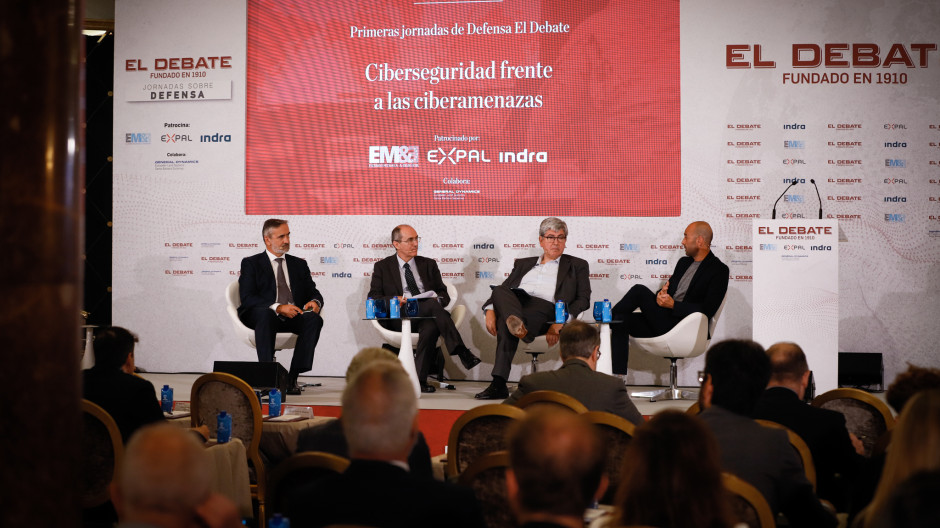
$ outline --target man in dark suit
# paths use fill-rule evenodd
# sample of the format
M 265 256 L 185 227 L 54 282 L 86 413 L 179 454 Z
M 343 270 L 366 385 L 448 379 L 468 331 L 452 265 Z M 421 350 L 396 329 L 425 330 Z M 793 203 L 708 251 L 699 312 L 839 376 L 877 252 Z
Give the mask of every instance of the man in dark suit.
M 506 472 L 506 494 L 519 526 L 526 528 L 583 527 L 585 510 L 602 497 L 608 485 L 608 479 L 605 472 L 606 450 L 603 440 L 595 427 L 579 415 L 562 411 L 543 410 L 531 413 L 511 427 L 509 441 L 510 468 Z
M 100 327 L 94 332 L 94 346 L 95 366 L 83 371 L 83 397 L 100 406 L 115 420 L 125 444 L 134 431 L 146 424 L 164 421 L 164 416 L 153 385 L 150 381 L 134 375 L 134 349 L 136 337 L 123 327 Z
M 315 527 L 334 525 L 357 525 L 386 528 L 444 525 L 451 527 L 483 528 L 484 521 L 478 504 L 471 489 L 413 475 L 408 471 L 407 458 L 418 433 L 418 416 L 417 399 L 410 380 L 398 361 L 377 360 L 364 367 L 345 387 L 342 397 L 342 422 L 352 462 L 345 472 L 299 486 L 288 492 L 286 513 L 294 526 Z
M 859 439 L 847 431 L 845 419 L 841 413 L 812 406 L 802 401 L 809 382 L 810 373 L 804 352 L 797 344 L 784 342 L 775 344 L 766 350 L 773 370 L 770 381 L 757 404 L 754 417 L 777 422 L 793 430 L 809 446 L 816 471 L 818 496 L 831 502 L 841 512 L 847 505 L 847 494 L 863 461 L 864 447 Z
M 539 231 L 539 243 L 543 250 L 543 256 L 517 259 L 509 276 L 501 285 L 494 287 L 491 296 L 484 304 L 486 330 L 497 338 L 495 365 L 492 372 L 493 380 L 487 388 L 476 395 L 476 399 L 504 399 L 508 397 L 506 382 L 510 372 L 512 360 L 520 339 L 530 343 L 538 335 L 545 335 L 550 347 L 558 342 L 560 331 L 563 325 L 555 323 L 555 301 L 564 301 L 571 318 L 575 318 L 589 306 L 591 290 L 588 263 L 582 259 L 563 254 L 568 233 L 566 222 L 552 216 L 541 221 Z
M 273 362 L 275 338 L 278 332 L 291 332 L 298 335 L 290 368 L 288 394 L 300 395 L 301 391 L 297 384 L 299 374 L 311 369 L 315 350 L 323 323 L 320 313 L 324 303 L 323 298 L 312 280 L 309 268 L 305 260 L 287 254 L 290 248 L 290 230 L 286 220 L 269 219 L 264 222 L 262 233 L 267 251 L 242 259 L 239 286 L 241 304 L 238 308 L 238 315 L 244 324 L 255 331 L 255 340 L 258 357 L 260 362 Z
M 699 402 L 703 410 L 699 416 L 714 433 L 719 446 L 723 470 L 733 473 L 757 488 L 768 502 L 774 514 L 781 512 L 788 518 L 789 525 L 809 528 L 837 526 L 835 515 L 822 507 L 806 477 L 801 463 L 784 430 L 762 426 L 751 418 L 756 405 L 770 378 L 770 363 L 761 346 L 753 341 L 727 340 L 713 345 L 706 353 L 704 376 Z
M 404 310 L 405 296 L 414 297 L 427 293 L 433 294 L 418 299 L 419 316 L 430 317 L 434 319 L 414 321 L 413 329 L 419 333 L 415 358 L 421 390 L 426 393 L 435 392 L 435 388 L 425 383 L 435 354 L 438 337 L 443 336 L 445 346 L 451 355 L 457 355 L 465 368 L 469 370 L 480 363 L 480 359 L 473 355 L 465 345 L 449 313 L 445 308 L 451 302 L 436 262 L 432 259 L 417 255 L 420 238 L 410 225 L 399 225 L 393 229 L 391 239 L 397 253 L 375 263 L 368 297 L 387 302 L 397 296 Z M 401 321 L 382 321 L 383 326 L 396 331 L 401 329 Z
M 599 348 L 600 340 L 598 332 L 594 327 L 581 321 L 575 320 L 565 325 L 560 334 L 560 355 L 564 363 L 559 369 L 554 371 L 533 373 L 522 378 L 517 388 L 503 403 L 513 404 L 528 393 L 540 390 L 551 390 L 570 395 L 579 401 L 592 411 L 604 411 L 623 417 L 635 425 L 643 423 L 642 416 L 630 399 L 625 386 L 620 379 L 596 371 L 596 366 L 600 353 Z
M 686 229 L 681 243 L 685 249 L 686 256 L 679 260 L 671 277 L 656 294 L 644 285 L 634 285 L 612 309 L 612 318 L 624 322 L 611 325 L 612 365 L 614 374 L 623 375 L 627 374 L 629 351 L 629 337 L 653 337 L 665 334 L 691 313 L 701 312 L 710 319 L 715 316 L 725 296 L 729 279 L 729 268 L 711 252 L 712 230 L 708 223 L 700 221 L 691 223 Z M 641 313 L 633 313 L 636 308 L 641 308 Z

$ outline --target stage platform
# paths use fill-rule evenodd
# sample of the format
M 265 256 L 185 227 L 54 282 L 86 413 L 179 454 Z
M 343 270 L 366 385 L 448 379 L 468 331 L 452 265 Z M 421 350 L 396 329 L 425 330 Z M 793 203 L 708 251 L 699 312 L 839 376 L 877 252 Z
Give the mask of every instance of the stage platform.
M 422 410 L 440 410 L 465 411 L 481 405 L 501 402 L 497 400 L 477 400 L 473 396 L 488 386 L 488 381 L 450 381 L 456 390 L 449 390 L 438 388 L 437 392 L 430 394 L 422 394 L 418 404 Z M 345 379 L 338 377 L 311 377 L 301 376 L 298 381 L 306 383 L 322 383 L 320 387 L 307 387 L 301 396 L 288 396 L 287 404 L 312 406 L 339 407 L 342 391 L 345 386 Z M 140 375 L 153 383 L 159 398 L 159 390 L 165 383 L 173 388 L 175 399 L 188 402 L 193 383 L 202 374 L 196 373 L 182 373 L 172 374 L 147 372 Z M 631 399 L 643 416 L 651 416 L 662 410 L 673 408 L 684 410 L 693 405 L 693 400 L 651 402 L 647 399 L 637 399 Z M 627 386 L 628 392 L 646 391 L 663 387 Z M 515 389 L 515 383 L 509 383 L 510 392 Z M 698 389 L 690 387 L 682 387 L 686 389 Z

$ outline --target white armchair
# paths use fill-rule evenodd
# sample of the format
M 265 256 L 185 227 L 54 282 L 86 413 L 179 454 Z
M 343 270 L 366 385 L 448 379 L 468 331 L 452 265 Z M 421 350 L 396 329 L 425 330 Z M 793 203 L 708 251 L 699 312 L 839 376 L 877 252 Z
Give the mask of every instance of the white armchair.
M 237 308 L 240 304 L 239 284 L 237 280 L 228 285 L 226 289 L 227 311 L 230 317 L 237 337 L 246 344 L 251 347 L 256 349 L 254 330 L 247 327 L 239 318 L 237 312 Z M 275 351 L 294 348 L 297 340 L 297 335 L 290 333 L 277 333 L 274 347 Z
M 670 360 L 670 387 L 666 389 L 631 393 L 631 397 L 640 398 L 649 398 L 653 402 L 661 400 L 692 400 L 697 399 L 697 391 L 681 390 L 677 388 L 677 359 L 696 357 L 704 353 L 709 345 L 719 317 L 723 310 L 727 297 L 727 293 L 719 308 L 710 322 L 706 316 L 699 312 L 693 313 L 685 317 L 672 329 L 662 336 L 646 338 L 630 338 L 630 345 L 631 351 L 637 349 L 643 350 L 650 354 L 665 358 Z

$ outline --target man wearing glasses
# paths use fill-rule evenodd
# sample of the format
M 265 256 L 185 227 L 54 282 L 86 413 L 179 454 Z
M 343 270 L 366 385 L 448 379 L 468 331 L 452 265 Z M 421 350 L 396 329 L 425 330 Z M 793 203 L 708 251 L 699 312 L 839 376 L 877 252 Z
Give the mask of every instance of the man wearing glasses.
M 493 380 L 488 388 L 476 395 L 476 399 L 505 399 L 509 396 L 506 383 L 519 339 L 528 343 L 540 335 L 546 335 L 547 342 L 551 346 L 558 342 L 562 324 L 554 324 L 556 301 L 564 301 L 572 319 L 589 306 L 591 290 L 589 278 L 589 265 L 585 260 L 563 254 L 568 233 L 566 222 L 551 216 L 542 221 L 539 230 L 539 243 L 543 250 L 542 256 L 517 259 L 509 276 L 501 285 L 493 287 L 492 295 L 484 304 L 486 330 L 497 338 L 495 365 L 492 372 Z
M 437 265 L 433 259 L 417 255 L 420 239 L 410 225 L 399 225 L 393 229 L 391 239 L 397 253 L 375 263 L 368 297 L 388 302 L 392 297 L 398 297 L 403 305 L 406 297 L 418 297 L 419 316 L 434 318 L 415 321 L 413 327 L 419 334 L 416 350 L 416 367 L 422 392 L 428 393 L 435 392 L 435 388 L 426 382 L 435 353 L 438 337 L 443 337 L 445 345 L 450 354 L 458 356 L 463 366 L 469 370 L 481 362 L 465 345 L 450 315 L 445 308 L 451 302 Z M 400 331 L 401 323 L 397 321 L 380 321 L 389 330 Z

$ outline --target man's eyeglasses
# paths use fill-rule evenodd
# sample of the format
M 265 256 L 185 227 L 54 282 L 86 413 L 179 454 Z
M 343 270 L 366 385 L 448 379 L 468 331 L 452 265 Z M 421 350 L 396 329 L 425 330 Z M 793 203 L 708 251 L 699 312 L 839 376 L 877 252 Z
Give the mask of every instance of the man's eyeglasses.
M 553 242 L 558 241 L 562 242 L 566 240 L 567 236 L 553 236 L 549 235 L 551 236 L 543 236 L 542 238 L 549 241 L 550 243 Z
M 411 237 L 413 238 L 401 239 L 403 240 L 398 240 L 399 243 L 410 244 L 418 243 L 421 241 L 421 237 Z

